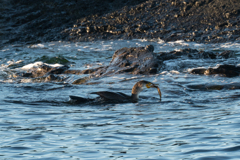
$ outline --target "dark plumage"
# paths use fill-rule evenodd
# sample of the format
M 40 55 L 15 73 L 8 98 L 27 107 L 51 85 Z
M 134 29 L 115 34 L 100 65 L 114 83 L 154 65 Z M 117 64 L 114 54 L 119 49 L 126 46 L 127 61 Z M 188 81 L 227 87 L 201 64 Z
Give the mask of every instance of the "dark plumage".
M 107 91 L 93 92 L 90 94 L 95 94 L 99 95 L 100 98 L 105 102 L 115 103 L 132 102 L 137 102 L 139 97 L 139 93 L 145 88 L 157 88 L 159 93 L 160 99 L 161 102 L 161 92 L 159 88 L 159 87 L 152 83 L 147 81 L 142 80 L 142 81 L 137 82 L 133 87 L 132 90 L 132 95 L 130 96 L 120 92 L 113 92 Z M 74 96 L 70 96 L 70 100 L 73 102 L 78 103 L 84 103 L 96 100 L 94 99 L 85 98 Z

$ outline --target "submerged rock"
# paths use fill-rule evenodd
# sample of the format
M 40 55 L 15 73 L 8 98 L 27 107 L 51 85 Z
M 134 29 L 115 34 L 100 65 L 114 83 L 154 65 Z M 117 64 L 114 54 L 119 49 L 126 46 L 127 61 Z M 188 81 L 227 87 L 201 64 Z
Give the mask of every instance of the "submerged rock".
M 219 65 L 213 68 L 208 68 L 204 73 L 205 75 L 209 75 L 218 74 L 225 77 L 232 77 L 239 76 L 240 72 L 240 68 L 239 66 L 231 65 Z
M 196 49 L 186 48 L 187 49 L 182 49 L 178 51 L 164 52 L 160 52 L 158 56 L 159 59 L 164 60 L 175 59 L 180 58 L 184 56 L 191 59 L 216 59 L 223 58 L 227 59 L 230 58 L 235 57 L 235 55 L 234 51 L 223 51 L 222 53 L 212 52 L 200 51 Z
M 154 53 L 153 54 L 154 48 L 152 45 L 147 45 L 145 48 L 141 47 L 123 48 L 116 51 L 112 57 L 112 59 L 108 66 L 90 69 L 85 70 L 81 71 L 69 70 L 65 71 L 65 73 L 80 74 L 90 74 L 98 77 L 107 75 L 124 73 L 137 74 L 155 74 L 159 72 L 162 67 L 164 61 L 172 59 L 177 59 L 183 57 L 193 59 L 217 59 L 222 58 L 223 54 L 226 58 L 230 58 L 234 56 L 234 53 L 231 51 L 225 51 L 221 53 L 211 52 L 199 51 L 195 49 L 188 48 L 177 51 Z M 207 69 L 201 68 L 202 69 L 194 69 L 189 73 L 198 74 L 204 74 Z M 185 65 L 188 66 L 188 64 Z
M 204 73 L 207 69 L 202 67 L 200 68 L 196 68 L 189 70 L 189 73 L 194 74 L 204 74 Z
M 223 58 L 227 59 L 228 58 L 232 58 L 236 56 L 234 51 L 225 51 L 223 52 L 219 54 L 218 53 L 218 58 Z
M 230 65 L 225 64 L 223 65 L 218 65 L 215 67 L 211 67 L 207 69 L 205 68 L 196 68 L 189 71 L 189 73 L 194 74 L 200 74 L 209 75 L 213 75 L 217 74 L 224 77 L 232 77 L 239 76 L 240 74 L 240 66 Z
M 153 45 L 149 45 L 145 47 L 140 47 L 124 48 L 117 50 L 113 55 L 111 62 L 107 66 L 82 70 L 76 70 L 68 69 L 71 67 L 64 65 L 57 64 L 51 65 L 46 63 L 40 62 L 36 62 L 32 64 L 29 64 L 19 69 L 26 71 L 24 72 L 18 73 L 18 76 L 30 78 L 36 78 L 41 81 L 61 81 L 61 77 L 57 76 L 59 74 L 74 74 L 78 75 L 85 74 L 89 74 L 90 77 L 99 77 L 117 74 L 123 73 L 136 74 L 156 74 L 161 67 L 162 60 L 158 59 L 156 53 L 153 53 L 154 49 Z M 81 79 L 74 80 L 73 84 L 80 84 L 84 83 L 90 79 L 89 77 L 79 78 Z
M 231 90 L 240 89 L 240 83 L 223 84 L 222 84 L 207 83 L 205 84 L 201 84 L 191 85 L 187 85 L 187 88 L 193 90 L 209 91 L 214 90 L 220 90 L 224 89 Z
M 177 51 L 166 52 L 154 53 L 154 48 L 152 45 L 148 45 L 145 47 L 139 47 L 123 48 L 118 50 L 114 53 L 110 62 L 107 66 L 103 66 L 96 68 L 92 68 L 84 70 L 80 70 L 68 69 L 71 67 L 64 65 L 56 64 L 52 65 L 45 63 L 41 62 L 37 62 L 22 67 L 21 69 L 26 71 L 16 75 L 23 77 L 33 78 L 37 78 L 43 81 L 61 81 L 67 78 L 61 78 L 58 74 L 71 74 L 80 75 L 87 74 L 86 77 L 81 76 L 81 78 L 77 77 L 78 79 L 72 80 L 73 84 L 81 84 L 85 83 L 90 79 L 95 77 L 112 76 L 112 75 L 125 73 L 130 74 L 142 74 L 146 75 L 155 74 L 159 73 L 162 68 L 165 70 L 172 70 L 172 64 L 176 65 L 178 71 L 182 71 L 187 68 L 191 65 L 197 67 L 198 64 L 195 63 L 189 64 L 189 61 L 180 61 L 183 59 L 217 59 L 222 60 L 224 56 L 224 58 L 230 58 L 235 56 L 233 51 L 225 51 L 221 53 L 199 51 L 195 49 L 188 48 Z M 228 65 L 219 65 L 212 68 L 194 68 L 188 71 L 192 74 L 210 75 L 217 74 L 222 76 L 229 77 L 239 76 L 240 70 L 240 66 Z M 164 61 L 167 61 L 170 60 L 171 66 L 167 67 Z M 176 59 L 176 61 L 174 60 L 171 59 Z

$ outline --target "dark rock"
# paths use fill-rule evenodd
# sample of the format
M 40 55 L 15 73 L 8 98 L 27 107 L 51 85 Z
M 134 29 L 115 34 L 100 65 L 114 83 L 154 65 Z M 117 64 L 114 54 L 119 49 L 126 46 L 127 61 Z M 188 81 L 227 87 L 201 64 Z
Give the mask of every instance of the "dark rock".
M 100 68 L 87 69 L 82 71 L 81 73 L 84 74 L 90 74 L 94 73 L 98 70 L 103 68 L 105 67 L 98 67 Z
M 193 68 L 195 69 L 191 69 L 189 72 L 189 73 L 194 74 L 201 74 L 199 75 L 206 73 L 204 72 L 208 69 L 204 68 Z
M 143 25 L 139 25 L 138 29 L 137 27 L 135 31 L 138 32 L 142 33 L 147 32 L 145 31 L 149 29 L 149 26 L 145 24 L 141 24 Z
M 150 45 L 144 48 L 142 47 L 124 48 L 117 50 L 114 54 L 110 63 L 107 67 L 96 72 L 98 74 L 106 75 L 111 74 L 125 73 L 138 74 L 155 74 L 161 67 L 161 62 L 158 58 L 157 60 L 157 55 L 153 53 L 154 47 Z
M 63 72 L 71 67 L 65 65 L 60 67 L 55 67 L 51 68 L 51 71 L 49 71 L 49 74 L 60 74 L 65 73 Z
M 215 59 L 217 58 L 217 54 L 212 52 L 209 52 L 199 51 L 195 49 L 192 49 L 188 48 L 186 49 L 182 49 L 179 51 L 172 51 L 168 53 L 159 53 L 158 58 L 162 60 L 166 60 L 180 58 L 180 57 L 185 56 L 189 58 L 196 59 L 202 58 L 203 59 L 207 59 L 207 58 L 211 59 Z
M 38 63 L 33 67 L 25 72 L 17 75 L 16 76 L 35 78 L 41 81 L 59 81 L 64 80 L 56 74 L 90 74 L 90 77 L 97 77 L 115 74 L 125 73 L 136 74 L 154 74 L 158 73 L 158 72 L 161 67 L 162 62 L 153 51 L 154 51 L 154 47 L 151 45 L 147 45 L 145 48 L 141 47 L 123 48 L 118 50 L 114 53 L 111 61 L 108 66 L 88 69 L 84 70 L 69 70 L 69 66 L 64 65 L 57 67 L 53 67 L 45 63 Z M 90 78 L 80 78 L 82 79 L 75 80 L 72 84 L 81 84 L 86 82 Z
M 221 53 L 217 56 L 220 58 L 226 58 L 224 59 L 235 57 L 235 52 L 233 51 L 225 51 Z
M 78 75 L 83 74 L 93 74 L 97 71 L 105 67 L 99 67 L 97 68 L 92 68 L 84 70 L 75 70 L 69 69 L 71 70 L 66 70 L 65 69 L 64 74 L 74 74 Z
M 177 57 L 173 54 L 165 52 L 159 52 L 158 55 L 158 59 L 162 60 L 163 61 L 172 59 L 176 59 Z
M 45 82 L 53 81 L 57 81 L 60 82 L 64 80 L 64 79 L 56 75 L 50 74 L 47 76 L 46 75 Z
M 210 84 L 200 84 L 196 85 L 188 85 L 187 87 L 190 89 L 199 90 L 204 91 L 208 91 L 211 90 L 209 91 L 214 90 L 221 90 L 226 86 L 222 85 Z
M 203 84 L 191 85 L 187 85 L 188 90 L 189 89 L 198 90 L 205 91 L 218 90 L 227 89 L 229 90 L 240 89 L 240 83 L 223 84 L 212 84 L 206 83 L 208 84 Z M 239 96 L 238 97 L 239 99 Z
M 110 75 L 123 73 L 138 74 L 154 74 L 158 73 L 158 72 L 161 67 L 162 61 L 158 59 L 156 54 L 154 52 L 153 54 L 154 48 L 152 45 L 149 45 L 144 48 L 145 47 L 140 47 L 124 48 L 117 50 L 114 54 L 111 61 L 108 66 L 84 70 L 83 71 L 69 70 L 68 70 L 63 73 L 70 74 L 90 74 L 92 78 L 93 77 L 97 77 Z M 81 84 L 86 82 L 86 78 L 82 78 L 75 81 L 74 80 L 74 84 Z
M 90 1 L 86 0 L 55 0 L 51 1 L 43 0 L 36 1 L 22 0 L 11 0 L 7 1 L 3 1 L 0 7 L 1 25 L 0 29 L 1 39 L 0 45 L 12 43 L 38 43 L 48 41 L 68 40 L 75 41 L 89 41 L 103 39 L 111 39 L 154 38 L 160 38 L 167 41 L 181 40 L 203 42 L 201 43 L 236 41 L 239 35 L 240 4 L 238 0 L 233 0 L 229 1 L 225 0 L 192 0 L 188 1 L 164 0 L 161 1 L 155 0 L 148 1 L 144 0 L 120 0 L 116 1 L 108 0 L 104 1 L 94 0 Z M 225 32 L 226 27 L 236 32 Z
M 50 66 L 44 64 L 42 65 L 41 65 L 37 67 L 33 68 L 29 70 L 28 69 L 28 73 L 30 73 L 33 75 L 31 77 L 33 78 L 38 77 L 42 77 L 48 73 L 48 72 L 52 71 L 53 68 Z
M 214 68 L 209 68 L 203 73 L 206 75 L 211 75 L 218 74 L 225 77 L 232 77 L 239 76 L 240 72 L 240 67 L 233 65 L 219 65 Z
M 207 52 L 201 51 L 198 53 L 198 57 L 195 58 L 201 58 L 205 59 L 208 58 L 212 59 L 216 59 L 217 55 L 218 54 L 211 52 Z
M 64 73 L 65 70 L 69 69 L 69 67 L 64 65 L 59 67 L 53 67 L 49 65 L 42 63 L 44 64 L 37 66 L 39 67 L 34 67 L 28 70 L 26 73 L 22 73 L 23 75 L 21 76 L 26 77 L 30 77 L 32 78 L 41 77 L 54 74 L 60 74 Z
M 147 51 L 152 52 L 154 51 L 154 46 L 152 45 L 147 45 L 145 48 L 145 50 L 149 50 Z
M 87 77 L 83 77 L 85 78 L 81 78 L 74 81 L 73 84 L 79 84 L 77 85 L 85 83 L 90 79 Z
M 32 73 L 21 73 L 20 76 L 25 77 L 32 77 Z
M 78 75 L 82 74 L 82 71 L 80 70 L 73 70 L 72 69 L 64 71 L 64 74 L 74 74 Z
M 38 66 L 30 69 L 27 72 L 16 75 L 19 76 L 33 78 L 45 78 L 45 81 L 52 81 L 50 80 L 59 81 L 63 80 L 56 74 L 78 74 L 76 75 L 85 74 L 90 74 L 87 78 L 85 77 L 74 81 L 73 84 L 82 84 L 89 80 L 89 78 L 107 76 L 124 73 L 135 74 L 142 74 L 146 75 L 159 73 L 161 68 L 166 69 L 163 65 L 163 61 L 171 60 L 172 59 L 176 59 L 176 69 L 184 69 L 189 68 L 189 65 L 184 62 L 178 63 L 179 60 L 188 58 L 192 58 L 199 59 L 199 58 L 206 59 L 215 59 L 224 57 L 225 58 L 230 58 L 234 57 L 234 51 L 225 51 L 219 54 L 218 53 L 210 52 L 199 51 L 195 49 L 188 48 L 177 51 L 154 53 L 153 54 L 154 48 L 152 45 L 148 45 L 145 47 L 141 47 L 123 48 L 118 50 L 113 54 L 111 62 L 106 66 L 94 68 L 83 70 L 69 70 L 68 66 L 64 65 L 57 67 L 53 67 L 45 63 L 37 63 Z M 219 74 L 220 76 L 231 77 L 239 76 L 240 72 L 240 66 L 230 65 L 218 65 L 218 66 L 206 69 L 207 68 L 194 68 L 188 71 L 192 74 L 201 74 L 210 75 Z M 191 64 L 193 67 L 198 65 L 196 64 Z

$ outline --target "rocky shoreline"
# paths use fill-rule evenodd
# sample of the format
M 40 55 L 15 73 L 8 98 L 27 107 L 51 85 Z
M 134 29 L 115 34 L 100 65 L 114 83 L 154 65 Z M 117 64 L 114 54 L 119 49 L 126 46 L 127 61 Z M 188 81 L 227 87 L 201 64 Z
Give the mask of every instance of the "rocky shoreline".
M 68 79 L 68 75 L 87 75 L 75 80 L 72 84 L 83 84 L 87 81 L 92 78 L 97 78 L 115 75 L 125 73 L 123 74 L 144 75 L 159 74 L 166 69 L 164 62 L 170 60 L 181 61 L 184 59 L 200 59 L 203 61 L 229 59 L 233 60 L 237 58 L 234 51 L 224 51 L 220 53 L 215 52 L 211 52 L 199 51 L 195 49 L 189 49 L 191 48 L 183 49 L 178 51 L 154 53 L 154 46 L 150 45 L 145 46 L 147 47 L 139 47 L 123 48 L 115 51 L 115 53 L 113 54 L 111 62 L 107 65 L 95 68 L 91 68 L 84 70 L 75 70 L 66 65 L 55 65 L 53 66 L 46 63 L 40 62 L 35 62 L 32 68 L 26 70 L 27 66 L 22 67 L 14 76 L 15 77 L 32 78 L 38 81 L 42 81 L 46 82 L 51 81 L 56 81 L 60 82 L 64 81 Z M 198 67 L 196 63 L 194 66 L 196 67 L 189 69 L 189 61 L 182 63 L 183 68 L 179 67 L 178 72 L 183 72 L 186 68 L 183 66 L 188 66 L 187 67 L 187 72 L 191 74 L 204 75 L 218 75 L 224 77 L 235 77 L 240 75 L 240 66 L 233 64 L 224 64 L 206 68 L 202 67 Z M 167 68 L 168 71 L 171 68 Z M 60 75 L 66 75 L 64 76 L 58 76 Z
M 83 0 L 56 0 L 52 1 L 42 0 L 38 1 L 22 0 L 12 0 L 8 1 L 4 0 L 0 9 L 0 28 L 1 46 L 9 44 L 21 43 L 28 44 L 52 41 L 91 41 L 100 40 L 123 39 L 139 39 L 143 38 L 150 39 L 161 39 L 167 41 L 183 40 L 204 43 L 239 42 L 240 38 L 240 3 L 236 0 L 227 1 L 223 0 L 182 0 L 178 1 L 174 0 L 151 0 L 147 1 L 143 0 L 120 0 L 116 1 L 112 0 L 104 1 L 95 0 L 91 1 Z

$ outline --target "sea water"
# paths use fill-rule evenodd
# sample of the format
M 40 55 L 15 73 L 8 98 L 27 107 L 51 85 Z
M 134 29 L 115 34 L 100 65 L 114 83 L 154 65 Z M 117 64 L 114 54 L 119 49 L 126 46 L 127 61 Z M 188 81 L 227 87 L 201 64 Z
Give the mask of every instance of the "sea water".
M 45 159 L 49 160 L 68 159 L 160 159 L 164 160 L 189 159 L 203 160 L 208 159 L 240 159 L 240 99 L 240 88 L 239 77 L 228 78 L 217 75 L 192 75 L 187 70 L 198 67 L 213 67 L 219 64 L 239 64 L 240 43 L 200 44 L 181 41 L 169 42 L 158 40 L 115 40 L 113 41 L 81 42 L 74 43 L 64 42 L 55 42 L 27 45 L 9 45 L 0 49 L 0 148 L 0 159 Z M 86 83 L 79 85 L 73 85 L 72 82 L 77 79 L 89 75 L 62 75 L 67 77 L 65 81 L 60 82 L 50 81 L 37 81 L 32 78 L 15 77 L 16 73 L 29 69 L 38 64 L 45 63 L 52 65 L 69 65 L 71 69 L 83 70 L 108 65 L 115 51 L 124 47 L 144 47 L 149 44 L 153 45 L 155 53 L 166 52 L 188 48 L 206 51 L 221 52 L 227 50 L 235 51 L 236 57 L 228 59 L 194 59 L 182 58 L 165 61 L 159 73 L 154 75 L 140 75 L 122 74 L 90 79 Z M 140 99 L 138 103 L 110 104 L 75 104 L 69 103 L 69 95 L 93 98 L 97 96 L 88 93 L 95 91 L 119 91 L 130 95 L 132 86 L 139 80 L 147 80 L 159 85 L 162 92 L 162 101 L 159 103 L 159 96 L 156 89 L 143 90 L 140 94 L 149 98 Z M 209 85 L 212 87 L 200 87 Z

